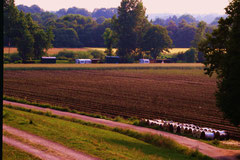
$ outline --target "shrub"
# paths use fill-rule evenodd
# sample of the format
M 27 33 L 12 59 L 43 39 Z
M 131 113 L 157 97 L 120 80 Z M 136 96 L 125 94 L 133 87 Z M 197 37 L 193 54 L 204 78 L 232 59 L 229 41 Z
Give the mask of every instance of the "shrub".
M 91 53 L 83 51 L 74 52 L 77 54 L 75 54 L 75 58 L 84 59 L 92 59 L 93 57 L 91 54 Z
M 59 52 L 56 57 L 59 58 L 59 57 L 64 58 L 62 57 L 67 58 L 74 58 L 74 51 L 64 50 L 63 51 L 59 51 Z
M 179 52 L 176 56 L 178 62 L 180 63 L 185 61 L 185 54 L 183 52 Z M 174 58 L 175 58 L 175 57 L 174 56 Z
M 56 56 L 58 60 L 70 60 L 70 61 L 74 59 L 79 59 L 77 58 L 82 59 L 92 59 L 93 57 L 91 54 L 91 53 L 84 51 L 76 51 L 62 50 L 64 51 L 60 51 Z
M 17 63 L 21 61 L 22 59 L 19 55 L 18 53 L 13 53 L 9 54 L 4 54 L 4 61 L 8 62 L 7 61 L 10 63 Z
M 103 51 L 95 50 L 90 50 L 89 53 L 94 57 L 92 58 L 100 59 L 104 59 L 106 55 Z
M 16 60 L 18 61 L 14 61 L 14 64 L 22 63 L 22 60 Z
M 188 63 L 193 63 L 197 61 L 197 55 L 198 53 L 196 49 L 195 48 L 191 48 L 185 52 L 185 61 Z
M 218 146 L 220 144 L 219 140 L 215 139 L 212 141 L 212 144 Z

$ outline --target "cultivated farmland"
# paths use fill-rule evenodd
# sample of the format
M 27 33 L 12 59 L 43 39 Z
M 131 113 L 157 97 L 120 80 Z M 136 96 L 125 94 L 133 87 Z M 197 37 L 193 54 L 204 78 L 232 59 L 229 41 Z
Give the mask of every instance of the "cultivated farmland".
M 232 138 L 240 138 L 240 129 L 231 125 L 228 120 L 224 120 L 223 115 L 215 105 L 215 100 L 214 93 L 216 89 L 216 79 L 204 75 L 202 70 L 197 69 L 185 70 L 181 70 L 173 69 L 169 70 L 165 69 L 157 70 L 150 69 L 148 70 L 61 70 L 30 70 L 26 71 L 20 70 L 13 71 L 7 70 L 4 73 L 4 94 L 8 96 L 12 96 L 38 102 L 51 104 L 91 113 L 98 113 L 112 117 L 117 116 L 130 117 L 147 118 L 152 119 L 156 118 L 181 122 L 193 123 L 200 126 L 204 126 L 219 129 L 227 130 Z

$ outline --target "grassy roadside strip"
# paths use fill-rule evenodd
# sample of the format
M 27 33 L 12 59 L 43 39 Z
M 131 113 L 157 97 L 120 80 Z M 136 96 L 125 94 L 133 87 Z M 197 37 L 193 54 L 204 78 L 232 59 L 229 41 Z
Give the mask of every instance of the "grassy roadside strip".
M 98 114 L 90 113 L 80 112 L 76 110 L 72 110 L 68 108 L 65 108 L 57 106 L 53 106 L 49 104 L 42 104 L 35 102 L 31 102 L 23 99 L 19 99 L 14 97 L 6 96 L 4 94 L 3 99 L 5 100 L 26 104 L 32 105 L 44 108 L 48 108 L 66 112 L 74 113 L 91 117 L 104 119 L 118 122 L 140 126 L 154 129 L 158 130 L 162 130 L 158 127 L 154 126 L 150 126 L 143 123 L 141 123 L 141 120 L 135 117 L 131 117 L 127 119 L 124 118 L 119 116 L 112 118 Z M 240 147 L 235 145 L 230 145 L 224 144 L 217 140 L 210 140 L 212 141 L 206 140 L 200 140 L 205 143 L 221 148 L 226 149 L 240 150 Z M 197 140 L 199 140 L 190 136 L 185 135 L 186 136 L 186 137 L 191 138 Z M 184 135 L 183 135 L 180 136 L 184 136 Z
M 111 118 L 103 115 L 91 113 L 81 112 L 67 108 L 62 107 L 58 106 L 53 106 L 49 104 L 44 104 L 35 102 L 31 102 L 27 100 L 3 95 L 3 100 L 7 100 L 9 101 L 21 103 L 31 105 L 37 106 L 39 107 L 52 109 L 66 112 L 75 113 L 81 115 L 85 115 L 91 117 L 104 119 L 113 121 L 125 123 L 130 124 L 136 124 L 136 126 L 139 122 L 139 119 L 138 119 L 134 117 L 128 118 L 130 119 L 125 119 L 119 116 L 115 117 L 116 118 Z
M 24 160 L 39 160 L 41 159 L 30 154 L 20 150 L 12 146 L 5 143 L 3 143 L 2 154 L 2 159 L 7 160 L 21 160 L 19 159 Z
M 83 147 L 80 149 L 86 150 L 92 154 L 98 156 L 104 156 L 99 158 L 105 158 L 128 159 L 130 155 L 123 155 L 127 152 L 129 154 L 134 151 L 133 158 L 139 154 L 145 153 L 146 154 L 141 156 L 154 156 L 151 158 L 156 159 L 155 155 L 168 159 L 212 159 L 208 157 L 203 155 L 197 151 L 194 151 L 180 145 L 171 139 L 165 138 L 161 136 L 149 134 L 143 134 L 129 130 L 126 130 L 117 128 L 113 128 L 70 118 L 53 115 L 49 112 L 41 112 L 33 110 L 21 108 L 22 107 L 4 106 L 4 112 L 3 117 L 4 123 L 13 127 L 21 129 L 57 142 L 74 149 L 79 149 L 79 147 Z M 80 127 L 81 133 L 76 129 Z M 82 143 L 81 139 L 83 139 L 86 143 Z M 71 135 L 75 133 L 77 131 L 76 135 Z M 108 155 L 112 157 L 104 157 Z M 106 144 L 106 142 L 111 144 L 112 145 Z M 113 155 L 118 154 L 116 157 Z M 83 146 L 85 145 L 91 145 L 89 146 Z M 116 152 L 114 148 L 118 150 Z M 122 155 L 119 154 L 122 152 Z M 125 158 L 121 157 L 124 156 Z

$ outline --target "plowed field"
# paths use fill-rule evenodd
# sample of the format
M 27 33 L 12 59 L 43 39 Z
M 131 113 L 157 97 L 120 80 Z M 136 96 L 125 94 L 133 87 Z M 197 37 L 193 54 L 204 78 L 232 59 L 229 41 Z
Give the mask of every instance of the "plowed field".
M 222 114 L 215 105 L 215 100 L 214 93 L 216 89 L 216 79 L 204 75 L 192 74 L 178 74 L 173 72 L 169 75 L 166 71 L 152 72 L 133 71 L 111 70 L 74 70 L 68 71 L 50 70 L 36 71 L 4 71 L 4 95 L 22 98 L 26 98 L 27 100 L 41 102 L 70 108 L 85 112 L 94 113 L 100 113 L 109 116 L 137 117 L 142 118 L 158 118 L 172 120 L 182 122 L 193 123 L 197 125 L 227 130 L 230 134 L 232 138 L 236 138 L 240 139 L 240 128 L 232 126 L 228 120 L 224 120 Z

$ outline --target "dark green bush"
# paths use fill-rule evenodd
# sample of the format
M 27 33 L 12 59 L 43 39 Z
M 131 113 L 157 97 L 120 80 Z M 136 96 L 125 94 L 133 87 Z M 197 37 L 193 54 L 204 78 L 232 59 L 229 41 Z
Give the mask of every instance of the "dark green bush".
M 106 55 L 103 51 L 97 50 L 90 50 L 89 53 L 94 57 L 92 58 L 99 59 L 104 59 Z
M 64 51 L 60 51 L 56 56 L 58 60 L 67 60 L 71 61 L 75 59 L 91 59 L 94 57 L 91 54 L 91 53 L 84 51 L 76 51 L 62 50 Z
M 9 62 L 7 63 L 19 63 L 20 61 L 21 60 L 22 60 L 18 53 L 13 53 L 9 54 L 4 54 L 4 61 L 8 62 L 7 61 Z
M 58 55 L 55 57 L 60 58 L 58 57 L 64 58 L 62 57 L 67 58 L 75 58 L 74 55 L 74 51 L 64 50 L 63 51 L 59 51 Z

